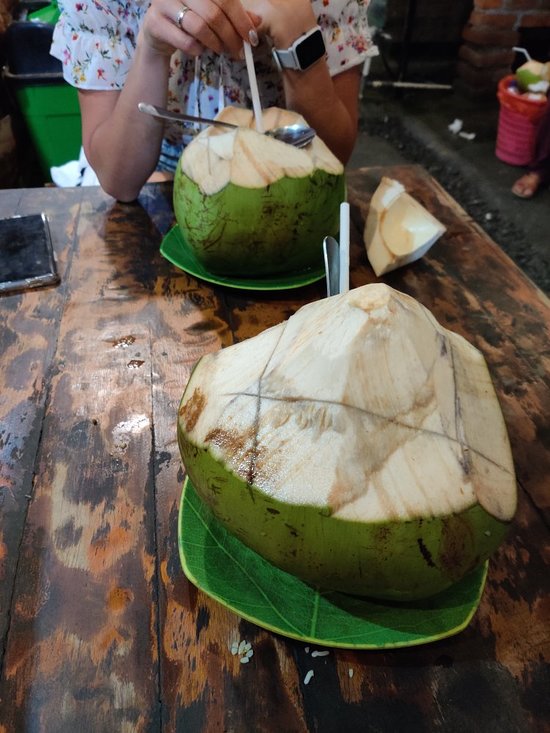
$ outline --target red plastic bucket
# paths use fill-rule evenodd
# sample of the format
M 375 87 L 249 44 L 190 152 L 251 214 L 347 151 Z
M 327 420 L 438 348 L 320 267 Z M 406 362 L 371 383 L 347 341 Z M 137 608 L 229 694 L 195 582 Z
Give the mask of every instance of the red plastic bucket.
M 519 94 L 515 94 L 509 90 L 515 80 L 515 76 L 511 75 L 504 78 L 499 82 L 497 95 L 500 102 L 496 147 L 495 155 L 502 161 L 515 166 L 526 166 L 531 162 L 533 155 L 537 130 L 546 105 L 546 101 L 527 99 Z

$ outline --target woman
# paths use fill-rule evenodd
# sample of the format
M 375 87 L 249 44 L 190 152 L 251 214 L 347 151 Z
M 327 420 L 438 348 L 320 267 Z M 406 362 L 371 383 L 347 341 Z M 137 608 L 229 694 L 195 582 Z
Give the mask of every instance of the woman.
M 356 139 L 361 68 L 370 45 L 366 14 L 368 0 L 187 0 L 90 0 L 61 0 L 61 17 L 55 29 L 52 54 L 63 61 L 65 78 L 79 89 L 84 151 L 104 190 L 123 202 L 133 200 L 155 169 L 173 171 L 181 149 L 182 128 L 164 130 L 163 124 L 137 110 L 139 101 L 212 118 L 223 105 L 250 106 L 243 42 L 252 44 L 262 105 L 286 107 L 298 111 L 339 158 L 347 163 Z M 271 50 L 276 49 L 284 63 L 290 54 L 283 53 L 298 41 L 307 69 L 278 68 Z M 319 48 L 319 34 L 309 33 L 319 24 L 327 51 Z

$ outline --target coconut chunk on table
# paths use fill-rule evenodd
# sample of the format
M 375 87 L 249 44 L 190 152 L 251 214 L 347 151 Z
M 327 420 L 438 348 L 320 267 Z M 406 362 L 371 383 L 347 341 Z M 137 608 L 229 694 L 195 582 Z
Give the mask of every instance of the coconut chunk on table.
M 400 182 L 387 177 L 383 177 L 371 200 L 364 231 L 364 241 L 368 259 L 376 275 L 380 276 L 397 268 L 411 263 L 424 256 L 445 231 L 444 225 L 440 222 L 406 191 Z

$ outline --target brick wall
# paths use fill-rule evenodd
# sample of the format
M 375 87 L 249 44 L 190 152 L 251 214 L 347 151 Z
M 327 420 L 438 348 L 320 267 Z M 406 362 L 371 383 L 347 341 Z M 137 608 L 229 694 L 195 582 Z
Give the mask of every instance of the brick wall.
M 457 65 L 457 78 L 461 86 L 473 94 L 484 94 L 495 90 L 499 80 L 510 73 L 515 56 L 513 46 L 522 44 L 522 40 L 530 30 L 539 29 L 542 33 L 546 28 L 550 37 L 550 0 L 474 0 L 474 7 L 462 34 L 463 42 L 459 50 L 459 57 Z
M 411 43 L 416 44 L 460 44 L 462 30 L 472 8 L 473 0 L 416 0 L 416 7 L 411 32 Z M 384 30 L 389 33 L 394 41 L 398 43 L 403 39 L 404 23 L 408 6 L 408 0 L 376 0 L 377 3 L 382 3 L 385 8 L 385 23 Z

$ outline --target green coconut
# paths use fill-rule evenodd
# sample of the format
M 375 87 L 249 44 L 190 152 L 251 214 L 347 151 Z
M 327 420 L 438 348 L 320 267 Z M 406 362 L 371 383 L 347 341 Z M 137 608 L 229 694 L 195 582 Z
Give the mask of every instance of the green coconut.
M 200 497 L 229 531 L 273 564 L 315 586 L 359 595 L 398 600 L 419 599 L 444 590 L 485 561 L 502 541 L 516 508 L 516 482 L 506 427 L 483 355 L 462 337 L 443 328 L 421 303 L 382 284 L 373 284 L 305 306 L 285 322 L 243 342 L 202 358 L 196 365 L 182 399 L 178 419 L 179 446 L 186 470 Z
M 542 91 L 544 94 L 548 89 L 548 82 L 550 82 L 550 62 L 546 63 L 542 63 L 534 60 L 529 60 L 517 69 L 515 75 L 519 88 L 523 91 Z
M 178 164 L 175 177 L 173 202 L 176 219 L 186 242 L 202 265 L 212 273 L 230 276 L 267 276 L 322 267 L 322 243 L 324 236 L 338 233 L 340 204 L 345 198 L 344 170 L 341 163 L 317 136 L 307 148 L 299 149 L 255 131 L 252 111 L 235 108 L 227 108 L 217 117 L 240 126 L 232 131 L 213 126 L 205 129 L 186 147 Z M 264 111 L 264 126 L 266 130 L 304 120 L 295 113 L 274 108 Z

